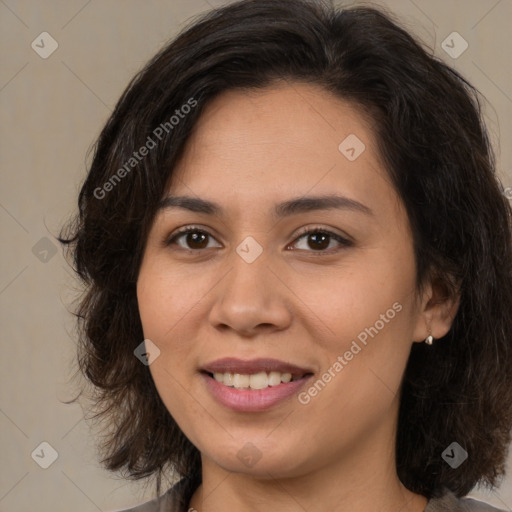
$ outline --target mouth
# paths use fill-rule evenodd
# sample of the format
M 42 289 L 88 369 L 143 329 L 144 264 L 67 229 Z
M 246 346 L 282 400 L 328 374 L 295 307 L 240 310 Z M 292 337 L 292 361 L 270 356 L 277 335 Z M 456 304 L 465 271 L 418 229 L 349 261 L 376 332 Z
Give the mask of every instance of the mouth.
M 282 402 L 286 399 L 299 392 L 314 375 L 312 370 L 273 359 L 258 359 L 247 361 L 231 358 L 225 358 L 205 365 L 200 371 L 207 389 L 215 400 L 220 404 L 232 410 L 239 412 L 256 412 L 266 410 Z
M 240 389 L 244 389 L 261 390 L 270 387 L 274 387 L 291 382 L 295 382 L 313 374 L 311 370 L 307 368 L 303 368 L 296 365 L 275 359 L 263 358 L 248 360 L 243 360 L 235 358 L 222 358 L 207 364 L 200 370 L 219 383 L 225 386 Z
M 212 372 L 202 371 L 202 373 L 207 375 L 211 378 L 227 387 L 238 389 L 261 390 L 270 387 L 274 387 L 291 382 L 296 382 L 314 374 L 309 372 L 303 373 L 296 373 L 272 371 L 268 372 L 263 371 L 251 374 L 224 372 Z

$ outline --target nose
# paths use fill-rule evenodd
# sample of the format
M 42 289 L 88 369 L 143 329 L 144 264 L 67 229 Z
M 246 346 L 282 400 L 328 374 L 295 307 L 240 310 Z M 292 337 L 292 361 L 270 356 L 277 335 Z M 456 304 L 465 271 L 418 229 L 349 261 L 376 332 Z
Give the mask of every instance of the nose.
M 291 321 L 291 305 L 290 298 L 292 294 L 282 281 L 282 278 L 265 257 L 261 257 L 251 263 L 246 262 L 234 251 L 232 268 L 225 277 L 214 290 L 216 294 L 215 301 L 210 311 L 209 321 L 216 329 L 236 331 L 239 336 L 252 337 L 262 332 L 269 333 L 287 328 Z

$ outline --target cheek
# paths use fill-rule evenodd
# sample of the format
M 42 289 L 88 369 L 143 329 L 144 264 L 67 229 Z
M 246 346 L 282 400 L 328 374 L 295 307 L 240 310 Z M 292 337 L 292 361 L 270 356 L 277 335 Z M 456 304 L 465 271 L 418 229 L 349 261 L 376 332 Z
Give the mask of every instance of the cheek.
M 301 300 L 296 304 L 307 314 L 306 308 L 312 311 L 319 324 L 323 324 L 325 336 L 318 337 L 315 341 L 327 348 L 334 345 L 336 349 L 342 349 L 360 334 L 363 342 L 365 335 L 365 329 L 376 328 L 379 332 L 391 334 L 400 339 L 399 333 L 409 329 L 412 311 L 408 305 L 413 297 L 415 274 L 413 255 L 406 250 L 400 257 L 397 251 L 379 248 L 372 251 L 351 253 L 339 266 L 323 271 L 302 269 L 296 264 L 291 276 L 290 287 Z
M 378 415 L 388 408 L 397 395 L 412 343 L 412 333 L 414 322 L 414 309 L 412 301 L 414 297 L 415 267 L 412 253 L 405 245 L 403 252 L 376 250 L 347 263 L 345 271 L 340 271 L 336 280 L 331 275 L 315 281 L 317 286 L 309 288 L 308 296 L 300 297 L 311 306 L 316 314 L 329 328 L 330 334 L 315 338 L 315 344 L 327 354 L 325 372 L 329 370 L 336 375 L 325 387 L 330 389 L 322 392 L 323 398 L 316 401 L 316 407 L 329 409 L 342 417 L 345 411 L 358 411 L 361 416 L 372 411 Z M 325 382 L 331 377 L 325 374 Z
M 179 283 L 168 272 L 164 272 L 157 259 L 148 258 L 142 266 L 137 284 L 137 295 L 139 312 L 145 339 L 151 340 L 159 349 L 159 355 L 149 367 L 157 388 L 168 408 L 167 398 L 175 396 L 174 389 L 182 379 L 180 375 L 184 365 L 178 363 L 190 359 L 191 344 L 180 334 L 180 326 L 190 310 L 190 305 L 186 293 L 181 292 Z
M 174 333 L 179 330 L 180 324 L 186 323 L 188 317 L 193 311 L 194 305 L 198 304 L 212 286 L 208 284 L 207 274 L 202 272 L 201 279 L 197 279 L 197 273 L 193 274 L 181 271 L 176 265 L 172 265 L 163 257 L 156 257 L 149 255 L 142 265 L 137 284 L 137 295 L 139 311 L 145 336 L 158 344 L 168 344 Z
M 181 428 L 187 430 L 187 417 L 192 416 L 200 412 L 194 410 L 194 401 L 187 399 L 184 384 L 186 380 L 184 361 L 190 361 L 191 345 L 184 336 L 180 335 L 180 319 L 184 319 L 191 306 L 186 294 L 177 292 L 177 286 L 181 285 L 167 273 L 162 273 L 157 261 L 149 261 L 141 267 L 137 287 L 137 296 L 140 316 L 145 339 L 151 340 L 158 348 L 160 352 L 158 357 L 150 364 L 149 369 L 157 390 L 168 411 Z
M 184 271 L 169 263 L 166 259 L 153 256 L 146 258 L 141 268 L 137 285 L 138 307 L 145 339 L 149 339 L 160 349 L 160 356 L 149 366 L 155 383 L 169 409 L 172 402 L 178 408 L 180 401 L 173 398 L 182 396 L 183 390 L 179 383 L 185 383 L 198 365 L 194 334 L 199 325 L 198 311 L 201 307 L 208 292 L 218 278 L 216 274 L 210 280 L 207 272 L 202 272 L 199 280 L 196 272 Z

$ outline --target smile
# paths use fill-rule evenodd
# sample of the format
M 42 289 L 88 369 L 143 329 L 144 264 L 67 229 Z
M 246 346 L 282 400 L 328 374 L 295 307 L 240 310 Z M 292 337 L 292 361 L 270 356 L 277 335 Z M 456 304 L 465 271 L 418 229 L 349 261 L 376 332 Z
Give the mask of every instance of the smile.
M 210 394 L 220 404 L 232 410 L 239 412 L 256 412 L 266 410 L 280 403 L 301 390 L 314 374 L 309 374 L 293 376 L 289 373 L 272 372 L 268 373 L 264 372 L 249 375 L 245 374 L 219 373 L 211 374 L 207 372 L 200 372 Z
M 254 389 L 252 390 L 264 389 L 293 381 L 300 380 L 305 374 L 293 375 L 287 372 L 283 373 L 276 371 L 272 371 L 270 372 L 262 372 L 251 374 L 243 374 L 226 372 L 224 373 L 216 372 L 211 375 L 216 381 L 221 383 L 228 387 L 233 387 L 237 389 Z

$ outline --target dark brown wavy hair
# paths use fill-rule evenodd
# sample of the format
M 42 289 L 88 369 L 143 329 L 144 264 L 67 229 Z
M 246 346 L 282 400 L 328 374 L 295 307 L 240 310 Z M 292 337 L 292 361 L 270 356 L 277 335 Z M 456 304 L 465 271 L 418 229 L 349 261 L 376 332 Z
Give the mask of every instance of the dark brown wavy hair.
M 419 291 L 429 278 L 445 284 L 446 294 L 460 294 L 460 307 L 448 334 L 432 346 L 414 342 L 403 379 L 396 443 L 397 476 L 409 490 L 430 498 L 440 495 L 446 487 L 459 496 L 465 495 L 478 483 L 493 487 L 503 475 L 512 424 L 512 212 L 495 171 L 495 161 L 481 113 L 481 96 L 460 74 L 427 51 L 387 13 L 379 9 L 358 7 L 339 9 L 316 0 L 244 0 L 204 14 L 161 50 L 129 83 L 96 143 L 90 169 L 78 197 L 79 213 L 63 227 L 60 237 L 85 288 L 77 310 L 79 339 L 77 371 L 92 384 L 95 416 L 106 421 L 101 461 L 112 471 L 121 471 L 129 478 L 157 477 L 157 491 L 168 468 L 182 477 L 201 474 L 200 453 L 183 434 L 161 400 L 148 369 L 133 355 L 143 336 L 136 295 L 136 284 L 147 235 L 175 166 L 204 107 L 221 92 L 235 88 L 259 89 L 280 81 L 315 84 L 352 104 L 373 123 L 379 150 L 391 180 L 405 206 L 412 229 Z M 470 454 L 466 462 L 453 470 L 440 455 L 455 440 Z M 149 142 L 148 136 L 158 143 L 144 157 L 127 166 L 134 152 Z M 171 126 L 169 119 L 194 101 L 198 103 Z M 164 126 L 160 139 L 156 141 L 155 129 Z

